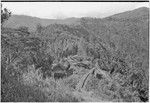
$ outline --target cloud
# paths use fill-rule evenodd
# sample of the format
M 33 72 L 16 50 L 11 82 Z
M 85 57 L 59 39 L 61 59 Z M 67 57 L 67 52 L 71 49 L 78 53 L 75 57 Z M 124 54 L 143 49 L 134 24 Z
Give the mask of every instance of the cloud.
M 66 15 L 61 12 L 58 12 L 54 13 L 48 16 L 56 19 L 61 19 L 68 18 L 67 15 Z

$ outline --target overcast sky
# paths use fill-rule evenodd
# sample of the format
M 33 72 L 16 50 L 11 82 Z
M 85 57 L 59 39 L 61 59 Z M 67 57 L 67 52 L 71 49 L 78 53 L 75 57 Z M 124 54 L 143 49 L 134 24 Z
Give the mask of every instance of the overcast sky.
M 149 7 L 149 2 L 5 2 L 3 3 L 2 3 L 4 8 L 5 7 L 8 8 L 13 14 L 26 15 L 42 18 L 55 19 L 61 19 L 71 17 L 98 17 L 102 18 L 108 16 L 118 13 L 130 10 L 137 9 L 135 8 L 146 6 L 144 7 Z

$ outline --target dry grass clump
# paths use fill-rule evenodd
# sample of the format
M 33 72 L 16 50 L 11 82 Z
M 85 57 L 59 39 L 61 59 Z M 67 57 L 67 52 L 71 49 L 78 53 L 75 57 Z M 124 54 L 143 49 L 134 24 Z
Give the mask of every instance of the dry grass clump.
M 104 78 L 100 79 L 97 78 L 93 76 L 91 76 L 89 80 L 85 86 L 85 90 L 89 92 L 91 92 L 92 90 L 94 97 L 100 98 L 104 101 L 119 101 L 119 98 L 117 94 L 118 88 L 116 84 L 114 83 L 110 83 L 112 82 L 106 81 L 108 80 Z
M 9 67 L 8 71 L 3 71 L 2 75 L 1 88 L 2 89 L 1 92 L 1 101 L 4 102 L 45 102 L 49 101 L 47 97 L 46 97 L 44 93 L 42 93 L 39 89 L 35 88 L 34 87 L 30 85 L 25 85 L 21 83 L 24 81 L 19 81 L 24 79 L 21 79 L 21 77 L 15 75 L 11 75 L 10 69 Z M 27 83 L 33 84 L 34 83 L 30 81 L 30 82 Z M 29 80 L 31 79 L 27 79 L 25 80 Z
M 69 78 L 67 78 L 63 81 L 65 86 L 68 87 L 69 90 L 71 91 L 75 91 L 79 82 L 79 78 L 80 80 L 79 76 L 75 75 L 70 76 Z
M 24 84 L 28 85 L 33 86 L 38 83 L 41 82 L 42 82 L 42 76 L 39 72 L 41 71 L 39 69 L 37 70 L 36 71 L 34 65 L 31 66 L 28 66 L 27 70 L 29 70 L 25 73 L 23 73 L 22 78 Z

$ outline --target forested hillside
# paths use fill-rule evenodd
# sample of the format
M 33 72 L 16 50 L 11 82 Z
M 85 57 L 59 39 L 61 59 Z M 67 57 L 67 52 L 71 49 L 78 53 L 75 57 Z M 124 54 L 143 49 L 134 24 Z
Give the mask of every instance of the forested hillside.
M 78 18 L 74 18 L 60 19 L 43 19 L 35 17 L 28 16 L 24 15 L 13 15 L 8 19 L 10 20 L 6 21 L 4 27 L 15 28 L 19 28 L 20 26 L 24 26 L 28 27 L 30 31 L 35 31 L 36 29 L 36 25 L 41 24 L 43 26 L 48 26 L 48 25 L 56 23 L 61 24 L 67 24 L 78 23 L 79 18 L 78 20 Z
M 87 102 L 101 102 L 105 101 L 110 102 L 148 102 L 149 94 L 149 8 L 140 8 L 138 9 L 118 14 L 103 19 L 97 18 L 89 18 L 85 17 L 78 19 L 78 23 L 74 22 L 69 24 L 63 23 L 52 23 L 47 26 L 37 25 L 35 31 L 30 32 L 30 27 L 11 28 L 5 27 L 7 26 L 2 27 L 1 44 L 1 97 L 1 101 L 12 102 Z

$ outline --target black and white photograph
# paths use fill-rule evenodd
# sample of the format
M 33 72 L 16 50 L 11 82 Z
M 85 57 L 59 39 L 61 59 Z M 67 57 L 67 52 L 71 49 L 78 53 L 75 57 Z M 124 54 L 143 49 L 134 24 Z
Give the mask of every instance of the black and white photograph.
M 149 1 L 145 2 L 113 2 L 109 1 L 105 2 L 59 2 L 61 1 L 53 2 L 30 2 L 26 1 L 22 2 L 17 1 L 13 2 L 8 0 L 1 2 L 1 102 L 91 102 L 149 102 L 149 7 Z

